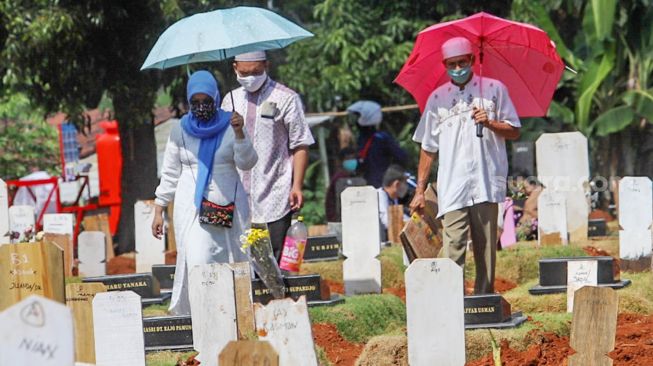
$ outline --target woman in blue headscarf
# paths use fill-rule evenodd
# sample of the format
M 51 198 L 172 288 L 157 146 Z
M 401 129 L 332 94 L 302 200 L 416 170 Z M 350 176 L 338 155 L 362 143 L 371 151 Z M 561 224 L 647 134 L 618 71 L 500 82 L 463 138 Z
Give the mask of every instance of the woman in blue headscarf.
M 258 158 L 250 141 L 243 130 L 243 118 L 239 114 L 220 110 L 220 96 L 216 80 L 210 72 L 201 70 L 192 74 L 187 85 L 187 96 L 191 112 L 183 116 L 180 123 L 172 128 L 163 159 L 160 183 L 156 190 L 156 212 L 152 227 L 153 236 L 160 237 L 163 232 L 163 210 L 174 198 L 174 227 L 177 250 L 177 262 L 170 311 L 175 314 L 190 314 L 190 305 L 188 299 L 188 271 L 195 265 L 211 263 L 226 263 L 248 261 L 247 256 L 240 251 L 239 237 L 249 225 L 249 208 L 246 194 L 237 170 L 250 170 L 256 163 Z M 199 219 L 200 207 L 204 199 L 221 206 L 235 203 L 232 228 L 200 223 Z

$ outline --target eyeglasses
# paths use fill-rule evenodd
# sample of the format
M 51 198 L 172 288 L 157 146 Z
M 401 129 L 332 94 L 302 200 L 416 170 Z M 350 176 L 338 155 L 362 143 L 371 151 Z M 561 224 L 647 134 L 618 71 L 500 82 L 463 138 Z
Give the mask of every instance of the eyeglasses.
M 452 70 L 456 68 L 456 67 L 465 68 L 470 66 L 472 61 L 471 58 L 464 58 L 466 59 L 456 60 L 451 60 L 445 61 L 445 67 L 448 69 Z

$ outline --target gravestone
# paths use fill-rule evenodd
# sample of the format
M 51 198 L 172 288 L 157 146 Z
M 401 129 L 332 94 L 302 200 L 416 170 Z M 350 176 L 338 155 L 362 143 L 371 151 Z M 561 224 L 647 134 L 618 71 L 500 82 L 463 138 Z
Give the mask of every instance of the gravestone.
M 165 264 L 165 245 L 164 238 L 158 239 L 152 235 L 151 227 L 155 213 L 155 209 L 153 201 L 137 201 L 134 206 L 135 234 L 136 264 L 136 273 L 151 272 L 152 264 Z
M 529 293 L 535 295 L 557 293 L 563 293 L 567 291 L 568 271 L 568 263 L 575 261 L 587 261 L 589 260 L 597 262 L 597 280 L 598 286 L 607 287 L 618 289 L 628 286 L 632 281 L 620 278 L 620 269 L 614 258 L 609 256 L 594 256 L 592 257 L 575 257 L 547 258 L 539 260 L 539 284 L 529 289 Z
M 465 329 L 472 329 L 493 328 L 497 329 L 506 328 L 513 328 L 518 326 L 528 319 L 520 312 L 512 313 L 510 304 L 504 299 L 502 295 L 493 293 L 494 294 L 483 294 L 464 296 Z
M 618 307 L 618 294 L 612 289 L 586 286 L 576 292 L 571 329 L 570 346 L 576 352 L 568 358 L 568 366 L 583 366 L 587 365 L 598 366 L 612 366 L 614 361 L 606 355 L 614 349 L 617 323 Z
M 308 237 L 304 254 L 304 262 L 338 260 L 341 247 L 340 242 L 335 234 L 329 234 L 331 235 L 315 236 L 310 236 Z
M 567 227 L 567 231 L 570 241 L 575 242 L 587 240 L 588 219 L 590 207 L 588 198 L 589 188 L 589 163 L 587 138 L 579 132 L 567 132 L 563 133 L 545 133 L 536 141 L 536 158 L 538 179 L 549 190 L 563 194 L 565 198 Z
M 1 366 L 20 365 L 59 366 L 73 366 L 74 359 L 73 321 L 70 310 L 62 304 L 37 295 L 33 295 L 10 307 L 0 314 L 0 362 Z
M 381 293 L 381 262 L 376 258 L 380 253 L 380 235 L 378 207 L 378 193 L 371 185 L 363 187 L 350 187 L 344 190 L 341 195 L 342 207 L 342 224 L 343 254 L 346 258 L 343 264 L 343 276 L 346 295 Z
M 534 143 L 529 141 L 521 142 L 512 141 L 512 160 L 511 158 L 512 175 L 521 174 L 525 174 L 526 178 L 535 174 L 534 162 L 535 158 Z
M 242 340 L 240 341 L 230 341 L 227 345 L 220 353 L 218 362 L 220 366 L 279 366 L 279 356 L 270 343 L 265 341 L 249 340 Z
M 86 231 L 101 231 L 105 233 L 106 247 L 106 260 L 107 262 L 115 256 L 113 245 L 113 239 L 111 234 L 109 221 L 109 217 L 105 212 L 100 214 L 92 215 L 85 216 L 83 220 L 83 226 Z
M 598 262 L 595 260 L 589 260 L 585 261 L 570 261 L 568 264 L 567 275 L 568 273 L 567 288 L 567 312 L 573 312 L 575 292 L 579 289 L 585 286 L 597 286 L 598 282 Z
M 9 223 L 8 200 L 7 184 L 0 178 L 0 245 L 7 243 L 9 243 Z
M 403 205 L 389 205 L 387 213 L 388 222 L 387 235 L 388 241 L 397 244 L 401 243 L 399 235 L 404 225 L 403 217 L 404 217 Z
M 556 245 L 560 244 L 567 245 L 568 241 L 567 224 L 567 212 L 565 195 L 548 189 L 542 191 L 538 198 L 538 243 L 540 246 L 545 245 Z
M 433 365 L 436 359 L 438 365 L 447 366 L 459 366 L 465 364 L 465 342 L 464 331 L 465 327 L 463 294 L 464 294 L 462 269 L 452 260 L 446 259 L 416 259 L 408 268 L 405 273 L 408 349 L 408 363 L 412 366 Z
M 653 204 L 653 189 L 651 181 L 648 177 L 623 177 L 619 186 L 620 205 L 619 210 L 619 222 L 621 229 L 619 233 L 619 249 L 622 268 L 626 270 L 647 270 L 651 267 L 652 243 Z
M 73 238 L 74 228 L 74 218 L 73 214 L 44 214 L 43 219 L 43 229 L 44 233 L 48 233 L 69 235 L 70 238 Z
M 321 276 L 317 274 L 302 275 L 284 276 L 283 279 L 285 287 L 285 297 L 289 297 L 295 300 L 299 299 L 301 296 L 305 296 L 309 305 L 320 303 L 324 304 L 338 302 L 338 298 L 330 300 L 330 293 L 328 293 L 328 286 L 322 286 Z M 253 302 L 266 304 L 274 298 L 271 292 L 259 278 L 252 280 L 252 292 Z
M 169 265 L 162 264 L 158 265 L 152 265 L 152 275 L 156 278 L 159 283 L 161 291 L 168 290 L 166 291 L 171 291 L 173 287 L 175 275 L 176 267 L 175 265 Z
M 151 273 L 142 273 L 138 274 L 110 275 L 105 276 L 91 277 L 84 278 L 82 281 L 85 283 L 92 283 L 97 282 L 102 283 L 107 287 L 107 291 L 125 291 L 130 290 L 141 296 L 144 300 L 147 298 L 156 298 L 160 296 L 160 287 L 158 282 Z
M 79 262 L 78 267 L 80 277 L 85 277 L 102 276 L 106 274 L 106 254 L 105 233 L 98 231 L 84 231 L 78 235 L 78 258 Z
M 145 351 L 141 301 L 140 296 L 131 291 L 108 292 L 97 293 L 92 301 L 96 362 L 96 366 L 145 366 Z
M 405 225 L 400 236 L 403 247 L 409 262 L 417 258 L 436 258 L 442 248 L 442 242 L 433 232 L 428 224 L 419 215 L 413 215 L 409 221 Z
M 255 327 L 252 298 L 252 286 L 250 266 L 249 262 L 230 263 L 230 266 L 234 274 L 234 281 L 237 321 L 238 339 L 245 339 L 255 333 Z
M 238 336 L 237 329 L 236 303 L 234 289 L 234 274 L 228 264 L 215 263 L 195 266 L 189 270 L 189 296 L 193 328 L 193 341 L 194 349 L 200 353 L 196 358 L 205 366 L 216 366 L 218 353 L 226 346 L 229 341 L 237 340 Z
M 293 299 L 273 300 L 267 305 L 255 304 L 254 308 L 257 332 L 260 340 L 269 342 L 278 353 L 280 365 L 318 366 L 313 340 L 306 299 L 302 296 L 296 303 Z
M 176 316 L 147 317 L 143 319 L 143 327 L 145 347 L 146 352 L 153 351 L 172 350 L 177 351 L 193 349 L 192 318 L 188 315 L 180 315 Z
M 65 303 L 64 288 L 64 278 L 63 251 L 55 245 L 50 243 L 21 243 L 0 245 L 0 311 L 14 304 L 31 295 L 40 295 L 62 303 Z
M 66 285 L 66 304 L 71 309 L 74 320 L 75 348 L 75 361 L 93 364 L 95 363 L 95 348 L 93 318 L 93 307 L 92 303 L 94 296 L 98 293 L 107 291 L 105 285 L 98 283 L 73 283 Z
M 10 242 L 14 243 L 23 242 L 27 241 L 32 242 L 35 240 L 35 218 L 34 207 L 25 205 L 16 205 L 9 207 L 8 211 L 9 215 L 9 230 L 13 238 Z
M 607 224 L 605 219 L 601 218 L 602 219 L 590 219 L 588 222 L 588 237 L 592 238 L 595 237 L 600 237 L 607 236 Z
M 45 233 L 42 238 L 42 242 L 47 243 L 54 244 L 63 250 L 63 255 L 64 275 L 67 277 L 73 277 L 74 257 L 74 249 L 72 240 L 70 236 L 66 234 L 59 234 Z

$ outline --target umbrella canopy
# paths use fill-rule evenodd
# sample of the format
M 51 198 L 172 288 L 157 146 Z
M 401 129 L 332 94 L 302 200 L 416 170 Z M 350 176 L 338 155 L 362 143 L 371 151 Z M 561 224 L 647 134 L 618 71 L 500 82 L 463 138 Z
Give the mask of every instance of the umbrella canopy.
M 507 20 L 482 12 L 463 19 L 434 25 L 421 31 L 418 36 L 413 51 L 395 81 L 413 95 L 422 111 L 426 104 L 428 97 L 434 89 L 450 80 L 442 61 L 441 45 L 452 37 L 466 37 L 473 45 L 476 61 L 473 69 L 476 74 L 500 80 L 506 85 L 519 116 L 524 117 L 545 116 L 557 85 L 564 70 L 564 65 L 557 52 L 554 44 L 543 30 L 531 25 Z
M 250 7 L 236 7 L 197 14 L 180 20 L 169 27 L 159 38 L 150 52 L 141 69 L 161 69 L 198 62 L 219 61 L 247 52 L 282 48 L 298 40 L 313 36 L 313 34 L 273 12 L 262 8 Z

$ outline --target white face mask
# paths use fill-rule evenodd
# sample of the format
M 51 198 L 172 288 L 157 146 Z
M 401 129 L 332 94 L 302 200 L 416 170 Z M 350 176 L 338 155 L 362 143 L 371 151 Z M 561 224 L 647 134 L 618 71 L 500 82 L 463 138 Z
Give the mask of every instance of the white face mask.
M 237 77 L 237 81 L 249 92 L 254 92 L 260 89 L 268 77 L 265 71 L 259 75 L 251 75 L 246 77 L 242 77 L 236 72 Z

